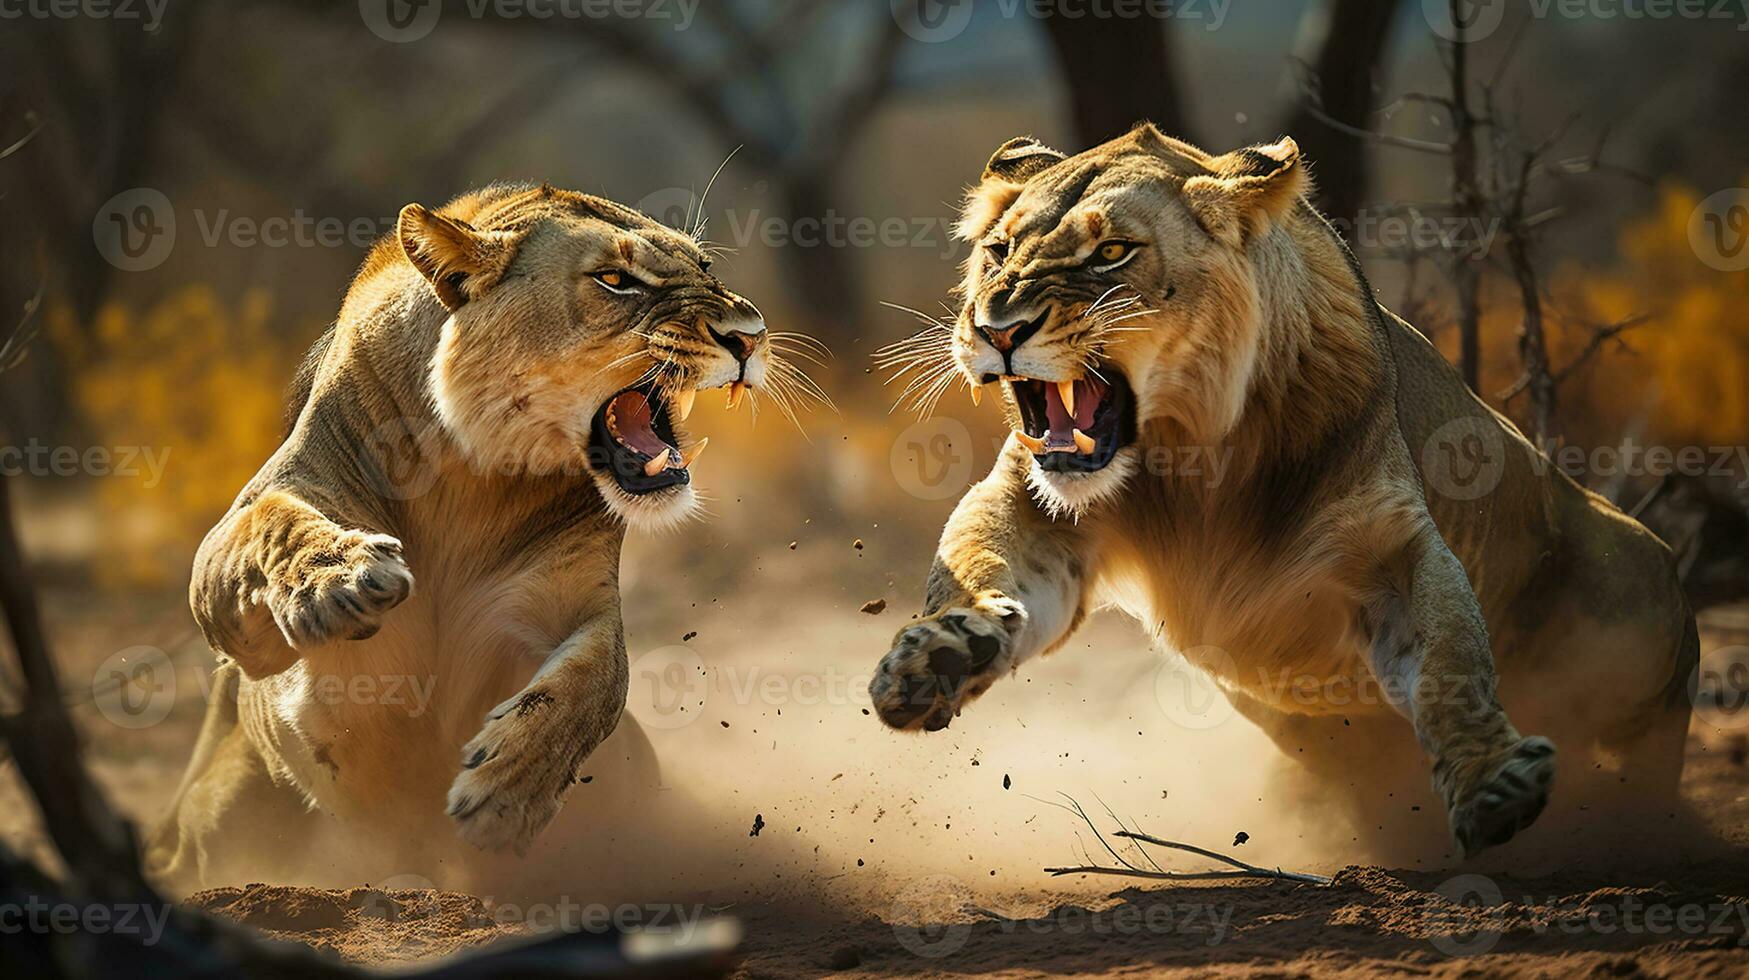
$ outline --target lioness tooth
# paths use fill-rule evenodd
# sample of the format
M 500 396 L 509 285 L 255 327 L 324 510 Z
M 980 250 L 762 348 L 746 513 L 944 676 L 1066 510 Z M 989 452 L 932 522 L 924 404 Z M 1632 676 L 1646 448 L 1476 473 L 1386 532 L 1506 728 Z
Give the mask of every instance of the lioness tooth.
M 981 404 L 982 388 L 980 385 L 973 385 L 970 390 L 971 399 L 975 407 Z
M 671 455 L 670 451 L 665 451 L 653 457 L 644 465 L 644 474 L 649 477 L 655 477 L 667 469 Z
M 1073 438 L 1078 450 L 1082 454 L 1092 454 L 1095 448 L 1096 444 L 1095 440 L 1078 429 L 1073 429 Z
M 735 381 L 730 384 L 726 400 L 726 406 L 728 410 L 732 411 L 738 406 L 747 387 L 745 383 L 741 381 Z
M 700 455 L 708 443 L 708 438 L 701 438 L 690 450 L 682 455 L 681 464 L 681 468 L 689 468 Z
M 1075 412 L 1075 381 L 1058 381 L 1057 386 L 1062 403 L 1067 414 L 1073 419 Z
M 1036 455 L 1044 454 L 1045 448 L 1043 440 L 1029 435 L 1022 430 L 1016 429 L 1013 433 L 1016 439 L 1031 452 Z
M 696 388 L 688 386 L 679 390 L 674 395 L 674 402 L 680 421 L 685 421 L 691 413 L 696 397 L 697 392 Z

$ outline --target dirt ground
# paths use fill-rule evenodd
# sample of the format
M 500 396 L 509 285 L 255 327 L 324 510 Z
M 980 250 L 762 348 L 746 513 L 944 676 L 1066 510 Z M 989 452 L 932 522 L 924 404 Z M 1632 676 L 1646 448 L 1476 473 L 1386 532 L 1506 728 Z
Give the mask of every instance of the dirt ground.
M 1101 614 L 1066 648 L 1000 685 L 941 734 L 904 738 L 866 714 L 865 675 L 916 602 L 917 540 L 873 525 L 851 537 L 817 532 L 798 514 L 757 542 L 729 537 L 635 543 L 626 559 L 634 685 L 631 708 L 655 741 L 676 813 L 608 844 L 589 835 L 587 820 L 608 819 L 614 799 L 579 785 L 551 831 L 594 863 L 535 856 L 550 874 L 513 892 L 459 895 L 421 868 L 375 882 L 242 883 L 193 895 L 191 903 L 364 964 L 389 966 L 438 957 L 501 938 L 615 922 L 683 935 L 718 917 L 740 922 L 743 976 L 1134 975 L 1741 976 L 1749 973 L 1749 730 L 1749 718 L 1703 710 L 1692 727 L 1683 792 L 1691 818 L 1642 833 L 1623 849 L 1566 855 L 1550 838 L 1463 866 L 1444 856 L 1384 862 L 1366 833 L 1283 785 L 1280 754 L 1252 727 L 1214 707 L 1187 715 L 1164 692 L 1174 676 L 1129 623 Z M 98 602 L 86 588 L 58 582 L 51 565 L 46 584 L 48 615 L 97 779 L 124 811 L 149 822 L 172 794 L 201 712 L 210 660 L 175 592 Z M 1263 864 L 1334 877 L 1328 887 L 1255 880 L 1167 883 L 1046 875 L 1044 867 L 1109 858 L 1062 802 L 1084 802 L 1104 830 L 1125 824 Z M 53 859 L 9 765 L 0 771 L 0 838 L 43 861 Z M 1705 643 L 1718 657 L 1749 641 L 1749 616 L 1738 610 L 1706 620 Z M 1416 800 L 1383 801 L 1404 820 L 1438 820 Z M 1183 871 L 1214 866 L 1190 855 L 1153 852 L 1162 866 Z M 735 555 L 735 561 L 689 562 L 696 553 Z M 878 615 L 859 611 L 876 597 L 890 604 Z

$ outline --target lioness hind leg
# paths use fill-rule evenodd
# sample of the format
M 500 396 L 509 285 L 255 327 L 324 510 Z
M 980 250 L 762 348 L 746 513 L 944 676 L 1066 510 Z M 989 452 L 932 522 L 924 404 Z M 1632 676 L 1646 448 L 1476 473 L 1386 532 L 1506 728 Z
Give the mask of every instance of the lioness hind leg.
M 146 857 L 149 874 L 174 895 L 184 895 L 205 887 L 256 880 L 290 881 L 297 869 L 287 862 L 304 858 L 314 819 L 297 792 L 273 780 L 266 763 L 237 722 L 237 667 L 227 663 L 216 670 L 213 697 L 190 767 L 166 815 L 152 833 Z

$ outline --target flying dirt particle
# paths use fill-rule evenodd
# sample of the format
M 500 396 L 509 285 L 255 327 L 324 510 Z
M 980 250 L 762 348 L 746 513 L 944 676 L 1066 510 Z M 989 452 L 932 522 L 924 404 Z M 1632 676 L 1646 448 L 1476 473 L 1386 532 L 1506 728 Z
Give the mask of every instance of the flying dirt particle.
M 862 539 L 858 538 L 853 541 L 853 548 L 858 551 L 864 550 L 865 545 Z
M 1248 833 L 1241 831 L 1236 834 L 1233 842 L 1233 846 L 1237 846 L 1245 844 L 1249 839 Z
M 1004 774 L 1003 781 L 1003 788 L 1006 790 L 1011 789 L 1012 783 L 1011 778 L 1009 774 Z
M 798 545 L 798 541 L 791 541 L 788 545 L 788 549 L 793 551 L 797 549 Z
M 835 781 L 843 777 L 844 773 L 841 772 L 836 774 L 832 777 L 830 781 Z
M 727 729 L 731 727 L 729 722 L 725 720 L 719 722 L 724 729 Z
M 857 860 L 857 866 L 861 867 L 865 866 L 865 861 L 859 857 Z
M 752 837 L 758 837 L 765 824 L 762 814 L 756 813 L 749 836 Z
M 861 709 L 861 713 L 866 716 L 870 714 L 869 708 Z
M 971 762 L 971 766 L 976 767 L 981 765 L 979 758 L 974 757 Z
M 583 776 L 577 781 L 582 784 L 586 784 L 591 783 L 594 777 L 592 775 L 588 776 Z
M 878 615 L 884 612 L 887 606 L 887 601 L 883 598 L 878 598 L 864 603 L 860 608 L 860 612 L 871 615 Z
M 853 944 L 840 947 L 831 953 L 825 964 L 828 969 L 837 971 L 853 969 L 861 965 L 862 961 L 862 951 L 860 947 Z
M 683 635 L 682 642 L 687 642 L 694 638 L 698 635 L 697 631 L 689 631 Z

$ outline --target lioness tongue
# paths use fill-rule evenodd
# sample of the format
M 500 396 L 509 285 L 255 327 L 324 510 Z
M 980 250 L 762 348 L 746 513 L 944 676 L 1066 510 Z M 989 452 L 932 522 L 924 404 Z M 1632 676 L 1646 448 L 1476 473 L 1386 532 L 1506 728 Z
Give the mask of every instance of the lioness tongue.
M 624 446 L 651 457 L 664 456 L 673 448 L 654 433 L 651 423 L 652 419 L 649 403 L 642 393 L 635 391 L 627 391 L 616 397 L 609 408 L 613 434 Z

